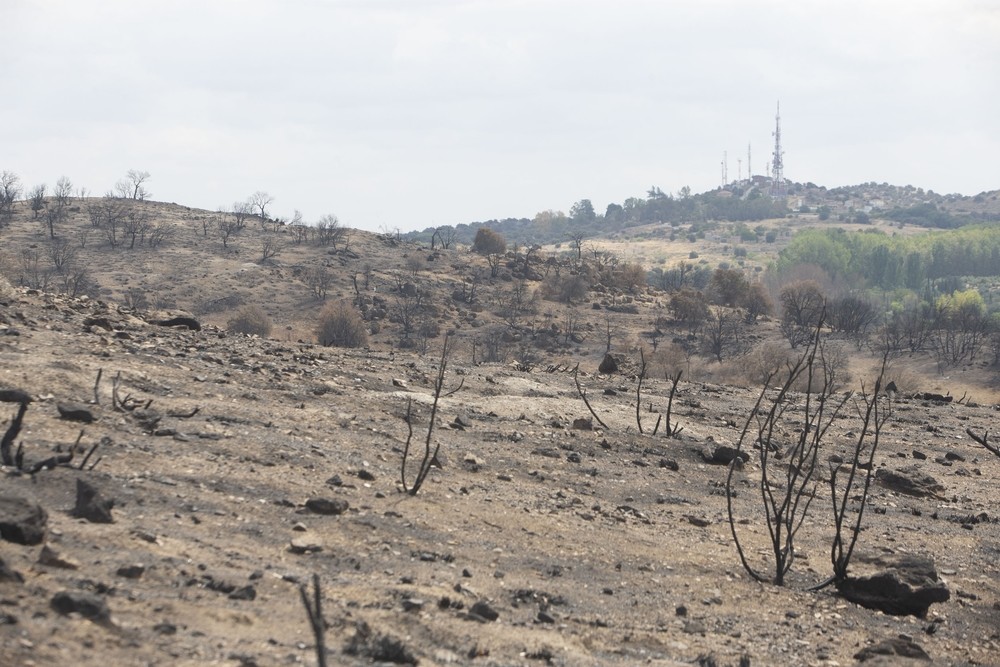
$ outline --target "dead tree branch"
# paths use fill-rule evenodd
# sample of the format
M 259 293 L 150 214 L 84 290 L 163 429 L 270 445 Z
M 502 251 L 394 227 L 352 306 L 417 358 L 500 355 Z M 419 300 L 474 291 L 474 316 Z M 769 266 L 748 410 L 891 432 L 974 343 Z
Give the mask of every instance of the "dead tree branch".
M 1000 457 L 1000 447 L 988 444 L 989 430 L 985 431 L 982 436 L 978 436 L 973 432 L 971 428 L 967 428 L 966 432 L 973 440 L 981 445 L 996 456 Z
M 403 453 L 401 468 L 401 482 L 404 492 L 412 496 L 416 495 L 428 475 L 433 464 L 435 464 L 440 447 L 439 442 L 432 451 L 431 444 L 438 407 L 443 388 L 448 359 L 450 338 L 445 336 L 440 363 L 434 386 L 434 394 L 425 443 L 425 451 L 412 486 L 408 486 L 406 479 L 406 468 L 413 434 L 412 423 L 412 400 L 408 400 L 405 420 L 407 424 L 408 434 Z M 451 395 L 461 387 L 461 383 L 458 388 L 446 395 Z
M 599 424 L 606 429 L 608 429 L 607 425 L 604 423 L 594 410 L 588 400 L 585 392 L 581 386 L 578 379 L 578 375 L 579 363 L 573 370 L 573 375 L 577 390 L 581 398 L 592 415 Z
M 313 574 L 313 595 L 311 600 L 307 588 L 304 584 L 299 586 L 299 590 L 302 602 L 306 610 L 311 628 L 315 638 L 315 643 L 318 665 L 320 667 L 326 667 L 327 663 L 326 658 L 325 633 L 326 627 L 322 612 L 322 593 L 319 575 Z

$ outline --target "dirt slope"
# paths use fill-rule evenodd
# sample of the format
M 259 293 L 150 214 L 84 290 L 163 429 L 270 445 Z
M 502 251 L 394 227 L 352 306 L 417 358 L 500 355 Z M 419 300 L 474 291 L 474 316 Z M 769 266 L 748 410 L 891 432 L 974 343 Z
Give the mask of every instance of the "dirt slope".
M 918 466 L 945 487 L 938 498 L 910 498 L 875 485 L 855 570 L 865 572 L 880 555 L 930 554 L 953 596 L 924 619 L 888 616 L 847 603 L 828 590 L 812 594 L 801 589 L 829 574 L 827 508 L 822 488 L 787 589 L 751 582 L 739 565 L 725 517 L 724 467 L 706 464 L 699 451 L 713 442 L 733 444 L 756 396 L 747 390 L 682 381 L 674 408 L 684 430 L 678 439 L 636 434 L 633 380 L 623 376 L 580 376 L 608 430 L 573 430 L 573 420 L 588 415 L 569 374 L 450 360 L 445 386 L 462 390 L 441 400 L 432 440 L 441 445 L 441 462 L 416 498 L 398 492 L 407 399 L 415 405 L 414 438 L 422 448 L 438 361 L 433 354 L 343 351 L 228 335 L 212 327 L 190 331 L 161 327 L 102 303 L 12 289 L 0 308 L 0 386 L 21 388 L 33 396 L 20 437 L 28 464 L 69 448 L 82 428 L 81 449 L 104 439 L 94 471 L 59 468 L 30 477 L 4 473 L 1 491 L 36 497 L 50 514 L 46 544 L 76 569 L 38 563 L 42 547 L 0 542 L 0 555 L 25 581 L 0 584 L 0 665 L 246 665 L 317 664 L 297 585 L 318 574 L 322 583 L 331 664 L 359 665 L 410 657 L 422 664 L 527 665 L 680 664 L 711 654 L 726 665 L 746 654 L 754 665 L 850 665 L 861 647 L 901 634 L 910 636 L 940 664 L 1000 664 L 1000 527 L 995 523 L 1000 461 L 964 436 L 965 427 L 996 430 L 998 413 L 992 406 L 943 405 L 900 399 L 875 462 L 880 467 Z M 752 486 L 760 472 L 754 458 L 741 475 L 736 503 L 755 563 L 765 563 L 764 529 Z M 49 603 L 60 590 L 96 593 L 110 605 L 111 621 L 100 623 L 57 613 Z M 111 525 L 73 518 L 76 479 L 90 480 L 115 500 Z M 95 423 L 84 425 L 59 418 L 57 403 L 93 401 L 95 377 L 103 370 Z M 305 509 L 311 497 L 348 502 L 341 515 L 322 515 Z M 856 421 L 843 418 L 830 430 L 830 453 L 845 445 Z M 651 382 L 643 400 L 665 408 L 664 383 Z M 112 409 L 111 380 L 120 373 L 119 393 L 135 410 Z M 498 613 L 497 621 L 481 622 L 468 612 L 480 601 Z M 291 541 L 314 543 L 322 549 L 295 554 Z M 960 518 L 985 513 L 977 522 L 962 524 Z

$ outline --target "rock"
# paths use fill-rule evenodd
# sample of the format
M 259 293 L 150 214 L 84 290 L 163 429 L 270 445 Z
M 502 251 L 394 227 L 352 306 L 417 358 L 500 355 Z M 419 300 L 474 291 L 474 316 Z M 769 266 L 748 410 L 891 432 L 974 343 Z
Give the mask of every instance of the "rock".
M 478 617 L 483 620 L 491 622 L 497 620 L 500 614 L 485 601 L 480 600 L 473 605 L 470 609 L 470 614 Z
M 889 489 L 897 492 L 916 497 L 928 497 L 943 500 L 947 499 L 942 495 L 945 490 L 943 486 L 932 477 L 924 473 L 915 465 L 897 470 L 891 470 L 887 468 L 879 468 L 875 474 L 875 479 L 884 486 Z
M 306 501 L 305 506 L 308 510 L 314 513 L 324 515 L 340 515 L 347 511 L 349 505 L 348 501 L 342 499 L 312 498 Z
M 323 550 L 323 541 L 317 536 L 310 533 L 306 533 L 295 537 L 291 540 L 289 549 L 292 553 L 303 554 L 318 552 Z
M 734 447 L 723 445 L 716 445 L 714 448 L 710 447 L 701 450 L 700 454 L 705 462 L 714 465 L 728 465 L 735 459 L 739 457 L 744 463 L 749 461 L 750 455 L 746 452 L 740 451 Z
M 24 581 L 23 575 L 19 572 L 11 568 L 1 556 L 0 558 L 0 583 L 23 583 Z
M 131 564 L 119 567 L 116 572 L 118 576 L 130 579 L 138 579 L 142 577 L 146 569 L 145 565 L 141 564 Z
M 593 419 L 588 417 L 580 417 L 573 420 L 572 428 L 576 430 L 593 430 Z
M 545 624 L 553 624 L 557 621 L 553 616 L 548 613 L 544 611 L 539 611 L 537 615 L 537 622 Z
M 96 421 L 96 416 L 90 408 L 81 404 L 69 402 L 62 402 L 57 405 L 57 409 L 62 419 L 84 423 L 91 423 Z
M 668 469 L 675 472 L 679 470 L 679 465 L 677 461 L 673 459 L 668 459 L 664 458 L 659 460 L 659 467 Z
M 30 395 L 26 392 L 19 389 L 7 387 L 0 387 L 0 402 L 26 404 L 32 402 Z
M 103 492 L 90 482 L 82 479 L 77 479 L 76 489 L 77 493 L 76 505 L 72 513 L 75 517 L 84 519 L 93 523 L 114 523 L 111 513 L 115 500 L 104 496 Z
M 407 388 L 407 384 L 404 380 L 397 378 L 392 378 L 392 385 L 399 388 Z
M 74 570 L 79 569 L 79 563 L 71 559 L 65 557 L 48 545 L 44 545 L 39 555 L 38 562 L 39 564 L 51 567 Z
M 562 457 L 559 449 L 552 447 L 540 447 L 532 450 L 531 454 L 541 456 L 548 458 L 558 459 Z
M 180 316 L 163 319 L 159 319 L 151 320 L 150 323 L 153 324 L 166 327 L 184 327 L 193 331 L 201 331 L 201 324 L 195 319 L 191 317 Z
M 228 599 L 235 600 L 242 600 L 251 601 L 256 598 L 256 588 L 252 585 L 246 585 L 233 591 L 228 595 Z
M 837 585 L 838 590 L 843 597 L 864 607 L 879 610 L 891 615 L 912 615 L 923 618 L 931 604 L 950 600 L 950 593 L 946 585 L 939 579 L 932 560 L 926 557 L 907 555 L 886 563 L 886 569 L 873 575 L 860 577 L 850 577 Z
M 461 430 L 468 428 L 470 428 L 472 424 L 471 420 L 467 414 L 458 414 L 454 419 L 451 425 Z
M 928 456 L 924 453 L 918 450 L 913 450 L 912 453 L 913 458 L 919 460 L 926 460 Z
M 688 522 L 697 527 L 706 527 L 712 525 L 712 520 L 692 515 L 685 515 L 684 519 L 685 518 Z
M 876 644 L 866 647 L 853 656 L 860 662 L 866 662 L 879 656 L 896 656 L 930 662 L 931 658 L 924 650 L 911 639 L 905 636 L 901 636 L 884 640 Z
M 404 611 L 408 612 L 421 611 L 425 605 L 425 601 L 419 598 L 407 598 L 402 601 Z
M 913 394 L 911 398 L 917 400 L 932 401 L 942 403 L 952 403 L 953 397 L 949 395 L 943 395 L 938 393 L 928 392 L 920 392 Z
M 43 507 L 35 501 L 24 496 L 16 495 L 0 495 L 0 538 L 7 541 L 25 545 L 34 545 L 39 544 L 44 540 L 47 523 L 47 513 Z
M 614 356 L 609 353 L 606 354 L 598 368 L 599 373 L 604 374 L 613 374 L 619 372 L 619 365 Z
M 690 620 L 684 624 L 684 632 L 688 634 L 706 634 L 706 628 L 703 622 L 698 620 Z
M 358 621 L 355 634 L 349 641 L 344 649 L 345 654 L 357 656 L 365 656 L 376 662 L 410 665 L 418 665 L 418 659 L 402 640 L 392 636 L 374 632 L 366 622 Z
M 110 623 L 110 610 L 104 598 L 91 593 L 72 591 L 63 591 L 55 594 L 50 603 L 51 607 L 57 612 L 64 615 L 75 613 L 94 622 L 105 623 Z

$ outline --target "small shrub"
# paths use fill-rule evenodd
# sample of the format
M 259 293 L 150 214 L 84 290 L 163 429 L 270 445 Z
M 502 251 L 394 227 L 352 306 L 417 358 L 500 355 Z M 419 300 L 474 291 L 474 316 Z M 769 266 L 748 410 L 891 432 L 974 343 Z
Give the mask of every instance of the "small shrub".
M 324 346 L 345 347 L 361 347 L 368 344 L 368 333 L 365 324 L 357 310 L 346 301 L 338 301 L 338 302 L 327 305 L 320 314 L 316 333 L 319 343 Z
M 270 334 L 272 327 L 272 323 L 268 315 L 260 306 L 251 304 L 243 307 L 231 318 L 227 322 L 226 327 L 230 332 L 266 337 Z

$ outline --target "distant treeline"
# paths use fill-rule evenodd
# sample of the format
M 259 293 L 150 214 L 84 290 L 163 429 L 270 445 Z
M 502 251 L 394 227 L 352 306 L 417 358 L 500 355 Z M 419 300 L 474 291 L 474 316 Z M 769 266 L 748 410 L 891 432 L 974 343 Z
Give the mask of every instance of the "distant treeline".
M 581 234 L 585 237 L 604 236 L 630 227 L 653 223 L 667 223 L 675 225 L 707 221 L 755 221 L 785 217 L 789 212 L 784 200 L 775 200 L 753 189 L 744 199 L 739 192 L 713 192 L 691 195 L 686 187 L 676 198 L 654 187 L 649 192 L 647 198 L 628 198 L 623 204 L 611 203 L 603 214 L 595 213 L 589 200 L 582 200 L 573 205 L 569 216 L 559 211 L 543 211 L 532 218 L 511 218 L 455 225 L 455 239 L 460 243 L 471 245 L 478 230 L 485 226 L 503 235 L 508 242 L 523 245 L 556 243 L 565 241 L 572 235 Z M 431 227 L 404 235 L 409 240 L 429 243 L 437 228 Z
M 993 226 L 966 226 L 960 229 L 909 236 L 888 236 L 880 231 L 846 232 L 841 229 L 812 229 L 799 232 L 779 255 L 777 267 L 781 272 L 802 264 L 816 265 L 824 269 L 831 278 L 852 285 L 890 290 L 899 288 L 920 289 L 926 281 L 955 276 L 1000 276 L 1000 228 Z

